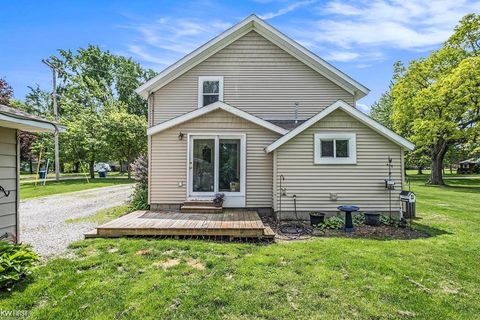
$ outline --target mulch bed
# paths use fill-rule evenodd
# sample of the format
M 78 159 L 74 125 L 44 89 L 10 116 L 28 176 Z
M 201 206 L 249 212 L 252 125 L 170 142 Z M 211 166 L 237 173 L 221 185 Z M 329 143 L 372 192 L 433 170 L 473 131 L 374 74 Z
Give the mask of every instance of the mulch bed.
M 323 230 L 309 227 L 311 226 L 307 223 L 302 223 L 310 229 L 309 234 L 293 235 L 282 234 L 278 229 L 275 220 L 271 218 L 265 218 L 261 218 L 265 224 L 270 226 L 275 232 L 277 234 L 275 238 L 277 240 L 305 240 L 312 237 L 335 237 L 360 238 L 382 240 L 408 240 L 431 237 L 429 234 L 407 227 L 403 228 L 385 225 L 375 226 L 361 225 L 355 227 L 355 232 L 351 233 L 347 233 L 342 230 L 331 230 L 327 229 Z
M 342 230 L 322 230 L 314 229 L 312 235 L 318 237 L 338 237 L 361 238 L 384 240 L 388 240 L 392 239 L 399 240 L 409 240 L 413 239 L 426 238 L 430 236 L 426 233 L 422 232 L 409 228 L 410 227 L 402 228 L 396 227 L 383 225 L 379 226 L 372 226 L 363 225 L 355 227 L 355 232 L 351 233 L 347 233 Z

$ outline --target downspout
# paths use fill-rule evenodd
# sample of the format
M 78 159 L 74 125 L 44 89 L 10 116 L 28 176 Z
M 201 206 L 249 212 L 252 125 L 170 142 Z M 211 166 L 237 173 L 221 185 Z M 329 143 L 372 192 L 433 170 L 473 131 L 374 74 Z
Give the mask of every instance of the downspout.
M 19 204 L 20 198 L 19 194 L 20 194 L 19 190 L 20 186 L 19 179 L 20 181 L 20 139 L 19 130 L 16 130 L 16 190 L 15 194 L 16 208 L 16 227 L 15 232 L 16 234 L 14 239 L 16 244 L 17 242 L 18 244 L 20 237 L 20 230 L 19 209 Z

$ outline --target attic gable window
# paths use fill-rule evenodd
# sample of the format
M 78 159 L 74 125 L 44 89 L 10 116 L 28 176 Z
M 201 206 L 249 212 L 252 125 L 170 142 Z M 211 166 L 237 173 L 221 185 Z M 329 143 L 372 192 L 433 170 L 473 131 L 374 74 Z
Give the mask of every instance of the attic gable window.
M 208 105 L 217 101 L 223 101 L 223 76 L 200 76 L 198 83 L 198 108 Z
M 353 133 L 316 133 L 314 136 L 314 164 L 356 164 L 356 135 Z

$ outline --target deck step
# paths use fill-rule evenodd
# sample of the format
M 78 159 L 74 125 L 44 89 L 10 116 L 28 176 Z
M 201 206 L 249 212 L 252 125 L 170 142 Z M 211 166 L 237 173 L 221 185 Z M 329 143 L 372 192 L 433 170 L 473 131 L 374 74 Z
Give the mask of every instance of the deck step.
M 99 235 L 97 231 L 97 229 L 94 229 L 89 231 L 85 233 L 84 232 L 84 237 L 87 238 L 95 238 L 99 237 Z
M 185 206 L 193 206 L 210 207 L 215 207 L 215 203 L 214 205 L 213 201 L 203 200 L 192 200 L 190 201 L 186 201 L 182 204 Z
M 195 205 L 197 206 L 187 205 L 183 205 L 180 210 L 183 213 L 220 213 L 224 212 L 222 207 L 208 206 L 201 206 Z
M 263 233 L 263 238 L 270 239 L 271 239 L 275 238 L 275 234 L 276 235 L 274 231 L 268 226 L 267 225 L 264 229 Z

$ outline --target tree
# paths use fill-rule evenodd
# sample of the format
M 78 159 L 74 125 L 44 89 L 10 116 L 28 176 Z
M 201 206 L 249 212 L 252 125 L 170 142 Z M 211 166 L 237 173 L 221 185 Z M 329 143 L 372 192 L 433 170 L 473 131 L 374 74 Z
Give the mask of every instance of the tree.
M 36 157 L 32 149 L 34 144 L 37 139 L 37 136 L 31 133 L 22 131 L 19 135 L 20 149 L 20 160 L 26 162 L 28 162 L 29 166 L 29 170 L 30 174 L 33 174 L 33 163 L 36 159 Z
M 0 78 L 0 104 L 8 105 L 10 100 L 13 96 L 13 90 L 12 88 L 4 78 Z
M 373 103 L 370 110 L 370 116 L 377 121 L 387 127 L 391 129 L 393 128 L 392 114 L 393 112 L 393 99 L 389 91 L 382 93 L 382 94 L 379 100 Z
M 65 150 L 64 154 L 66 159 L 74 163 L 79 161 L 88 163 L 90 178 L 94 179 L 95 175 L 94 168 L 95 162 L 105 159 L 107 145 L 105 139 L 105 124 L 103 115 L 89 110 L 82 110 L 74 119 L 70 119 L 64 122 L 68 129 L 66 133 L 64 133 L 60 136 L 61 140 L 61 144 Z
M 59 50 L 59 55 L 51 57 L 52 63 L 62 70 L 59 75 L 60 85 L 59 94 L 62 98 L 60 105 L 64 108 L 63 113 L 67 115 L 75 113 L 79 106 L 99 112 L 113 100 L 123 103 L 129 113 L 135 114 L 146 117 L 148 113 L 146 101 L 140 98 L 135 92 L 136 88 L 156 74 L 153 70 L 141 68 L 139 64 L 130 59 L 112 54 L 108 51 L 102 51 L 98 46 L 90 45 L 86 48 L 80 48 L 75 53 L 69 50 Z
M 434 52 L 427 58 L 412 61 L 407 68 L 398 68 L 396 75 L 396 80 L 392 88 L 393 106 L 393 120 L 394 128 L 399 132 L 409 137 L 418 147 L 427 150 L 431 161 L 431 172 L 429 183 L 436 185 L 444 185 L 442 170 L 445 156 L 451 146 L 469 141 L 478 134 L 480 118 L 480 60 L 478 46 L 480 38 L 474 39 L 479 36 L 480 24 L 480 16 L 474 15 L 467 15 L 460 22 L 452 36 L 441 49 Z
M 128 178 L 131 177 L 130 165 L 134 160 L 147 151 L 147 137 L 146 135 L 147 123 L 146 119 L 142 116 L 128 113 L 125 109 L 118 111 L 113 111 L 107 114 L 105 124 L 106 133 L 105 137 L 109 146 L 108 149 L 111 154 L 119 160 L 128 163 Z
M 132 161 L 139 154 L 135 144 L 146 142 L 144 126 L 143 135 L 141 139 L 134 134 L 136 141 L 131 143 L 125 140 L 115 145 L 108 142 L 106 126 L 110 120 L 116 121 L 115 116 L 108 116 L 112 112 L 116 112 L 121 109 L 125 111 L 120 114 L 127 121 L 135 121 L 129 129 L 128 124 L 120 130 L 129 130 L 124 138 L 116 135 L 115 139 L 127 138 L 136 130 L 138 122 L 142 119 L 146 124 L 147 114 L 147 103 L 135 94 L 134 89 L 154 75 L 154 71 L 142 69 L 139 64 L 129 59 L 111 54 L 109 51 L 103 51 L 97 46 L 90 45 L 86 48 L 81 48 L 74 52 L 67 50 L 60 50 L 58 56 L 51 57 L 52 63 L 60 69 L 59 78 L 59 102 L 61 122 L 66 124 L 68 128 L 67 134 L 61 135 L 61 150 L 64 158 L 76 164 L 81 161 L 89 163 L 90 177 L 94 178 L 94 162 L 101 160 L 105 161 L 112 160 Z M 125 114 L 135 115 L 139 118 L 125 116 Z M 117 122 L 107 127 L 118 126 Z

